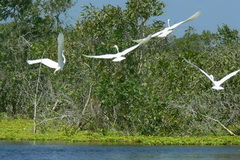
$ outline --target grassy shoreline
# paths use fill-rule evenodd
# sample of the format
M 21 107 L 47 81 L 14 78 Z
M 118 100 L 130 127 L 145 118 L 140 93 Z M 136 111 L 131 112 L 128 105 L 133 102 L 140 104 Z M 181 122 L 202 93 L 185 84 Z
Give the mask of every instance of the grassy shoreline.
M 213 136 L 191 137 L 186 136 L 184 137 L 172 137 L 150 136 L 145 136 L 141 135 L 133 136 L 128 136 L 124 135 L 120 132 L 109 132 L 104 136 L 102 132 L 80 131 L 70 135 L 63 131 L 50 131 L 43 133 L 38 133 L 34 134 L 32 131 L 32 120 L 25 120 L 17 119 L 15 120 L 0 120 L 0 140 L 6 140 L 23 141 L 27 140 L 32 141 L 32 140 L 41 141 L 60 141 L 82 143 L 107 144 L 111 144 L 116 145 L 114 144 L 125 145 L 123 144 L 132 145 L 211 145 L 218 146 L 223 145 L 236 146 L 240 146 L 240 136 Z

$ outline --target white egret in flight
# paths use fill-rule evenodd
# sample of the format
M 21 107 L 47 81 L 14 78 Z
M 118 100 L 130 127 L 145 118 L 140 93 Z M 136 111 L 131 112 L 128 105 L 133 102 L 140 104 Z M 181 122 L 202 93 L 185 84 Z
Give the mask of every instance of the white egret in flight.
M 175 25 L 170 26 L 170 19 L 168 19 L 168 27 L 167 27 L 160 31 L 153 34 L 152 34 L 151 38 L 156 37 L 163 38 L 165 37 L 174 31 L 174 29 L 178 27 L 180 25 L 189 21 L 191 21 L 199 17 L 201 13 L 202 12 L 198 11 L 197 12 L 187 19 L 178 23 L 174 24 Z M 133 40 L 138 43 L 139 43 L 144 39 L 140 39 L 138 40 Z
M 82 55 L 89 58 L 107 59 L 114 59 L 111 61 L 118 62 L 119 62 L 125 59 L 126 59 L 125 55 L 130 52 L 132 51 L 141 45 L 145 43 L 151 39 L 151 35 L 149 35 L 149 36 L 136 45 L 132 46 L 133 47 L 128 48 L 121 52 L 120 53 L 117 45 L 114 45 L 114 46 L 117 50 L 118 53 L 114 54 L 110 54 L 98 55 L 90 56 L 92 55 Z
M 157 32 L 156 33 L 151 36 L 153 37 L 157 37 L 155 36 L 160 37 L 165 37 L 172 32 L 174 32 L 172 31 L 180 25 L 189 21 L 190 21 L 194 20 L 200 16 L 201 12 L 199 11 L 197 11 L 197 12 L 187 19 L 178 23 L 174 24 L 175 25 L 170 26 L 170 19 L 168 19 L 168 27 L 167 27 L 161 31 Z
M 63 68 L 66 62 L 66 59 L 64 55 L 64 35 L 61 33 L 59 33 L 58 38 L 58 62 L 56 62 L 52 60 L 47 58 L 32 60 L 27 60 L 28 65 L 29 64 L 32 64 L 41 63 L 51 68 L 54 68 L 55 69 L 54 73 L 59 70 Z
M 212 88 L 216 90 L 222 90 L 225 88 L 221 87 L 222 82 L 223 83 L 230 78 L 235 75 L 239 72 L 240 72 L 240 69 L 233 72 L 227 75 L 220 80 L 218 81 L 214 80 L 214 76 L 212 75 L 207 74 L 207 73 L 197 66 L 191 63 L 191 62 L 184 58 L 185 61 L 198 69 L 207 77 L 212 81 L 213 85 L 213 86 Z
M 119 62 L 127 58 L 123 56 L 125 56 L 125 55 L 135 49 L 141 45 L 139 44 L 136 45 L 124 50 L 125 51 L 119 52 L 119 50 L 117 45 L 114 45 L 114 46 L 117 50 L 118 53 L 114 54 L 110 54 L 98 55 L 90 56 L 92 55 L 84 55 L 83 53 L 83 56 L 90 58 L 106 59 L 114 59 L 111 61 L 118 62 Z

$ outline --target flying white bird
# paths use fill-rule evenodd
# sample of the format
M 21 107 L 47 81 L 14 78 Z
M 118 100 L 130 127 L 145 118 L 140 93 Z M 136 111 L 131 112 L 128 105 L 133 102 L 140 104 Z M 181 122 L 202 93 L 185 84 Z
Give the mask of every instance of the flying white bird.
M 52 60 L 47 58 L 32 60 L 27 60 L 28 65 L 29 64 L 32 64 L 41 63 L 51 68 L 54 68 L 55 69 L 54 73 L 59 70 L 63 68 L 66 62 L 66 59 L 64 55 L 64 35 L 61 33 L 59 33 L 58 38 L 58 62 L 56 62 Z
M 170 19 L 168 19 L 168 27 L 167 27 L 162 30 L 151 35 L 151 38 L 156 37 L 163 38 L 165 37 L 174 31 L 174 29 L 178 27 L 180 25 L 189 21 L 191 21 L 199 17 L 201 13 L 202 12 L 198 11 L 197 12 L 187 19 L 178 23 L 174 24 L 175 25 L 170 26 Z M 144 39 L 138 39 L 140 40 L 135 40 L 133 41 L 139 43 Z
M 221 87 L 222 82 L 223 83 L 230 78 L 235 75 L 239 72 L 240 72 L 240 69 L 233 72 L 227 75 L 220 80 L 218 81 L 214 80 L 214 76 L 212 75 L 207 74 L 207 73 L 197 66 L 191 63 L 191 62 L 184 58 L 185 61 L 198 69 L 207 77 L 212 81 L 213 85 L 213 86 L 212 88 L 216 90 L 222 90 L 225 88 Z
M 111 61 L 118 62 L 119 62 L 125 59 L 126 59 L 125 55 L 130 52 L 132 51 L 141 45 L 145 43 L 151 39 L 151 35 L 149 35 L 149 36 L 136 45 L 132 46 L 133 47 L 128 48 L 121 52 L 120 53 L 117 45 L 114 45 L 114 46 L 117 50 L 118 53 L 114 54 L 110 54 L 98 55 L 90 56 L 92 55 L 84 55 L 83 53 L 83 56 L 90 58 L 106 59 L 114 59 Z
M 124 50 L 125 51 L 119 52 L 118 46 L 116 45 L 113 46 L 117 49 L 118 54 L 117 52 L 117 54 L 112 54 L 96 55 L 93 56 L 89 55 L 84 55 L 83 53 L 83 56 L 90 58 L 106 59 L 114 59 L 111 61 L 118 62 L 119 62 L 127 58 L 123 56 L 125 56 L 125 55 L 135 49 L 141 45 L 139 44 L 136 45 Z
M 199 11 L 197 11 L 197 12 L 187 19 L 178 23 L 174 24 L 175 25 L 170 26 L 170 19 L 168 19 L 168 27 L 167 27 L 161 31 L 157 32 L 156 33 L 151 36 L 153 37 L 157 37 L 155 36 L 160 37 L 165 37 L 172 32 L 174 32 L 172 31 L 180 25 L 189 21 L 190 21 L 194 20 L 200 16 L 201 12 Z

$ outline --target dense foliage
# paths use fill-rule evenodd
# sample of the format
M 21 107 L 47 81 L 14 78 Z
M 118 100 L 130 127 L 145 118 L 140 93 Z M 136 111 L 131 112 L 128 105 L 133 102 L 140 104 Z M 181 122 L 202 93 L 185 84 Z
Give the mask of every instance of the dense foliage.
M 187 28 L 183 37 L 177 38 L 173 34 L 164 39 L 156 38 L 127 55 L 127 59 L 117 64 L 109 60 L 89 59 L 81 55 L 84 54 L 94 55 L 116 52 L 112 45 L 117 44 L 123 50 L 133 45 L 132 39 L 139 39 L 164 28 L 165 24 L 161 20 L 148 23 L 150 18 L 161 19 L 165 5 L 157 0 L 146 1 L 142 0 L 127 0 L 126 9 L 115 6 L 108 5 L 98 8 L 92 5 L 84 6 L 78 21 L 74 25 L 66 26 L 58 17 L 74 4 L 70 1 L 36 1 L 23 2 L 19 1 L 0 1 L 1 13 L 0 35 L 1 40 L 0 49 L 0 111 L 11 117 L 15 117 L 19 114 L 25 118 L 33 118 L 34 104 L 37 109 L 38 130 L 45 131 L 50 125 L 59 129 L 63 127 L 70 128 L 73 133 L 78 130 L 99 130 L 103 131 L 116 130 L 123 131 L 127 134 L 164 135 L 221 135 L 228 134 L 226 128 L 240 135 L 240 116 L 239 99 L 240 81 L 238 75 L 224 83 L 225 91 L 215 91 L 211 89 L 211 82 L 195 68 L 185 62 L 184 57 L 208 72 L 215 75 L 217 80 L 232 71 L 239 69 L 239 39 L 238 30 L 229 28 L 228 25 L 218 26 L 218 33 L 204 31 L 200 34 L 196 33 L 192 27 Z M 46 57 L 57 60 L 57 35 L 61 30 L 65 36 L 65 54 L 68 62 L 63 70 L 54 75 L 53 70 L 42 65 L 28 65 L 25 60 Z

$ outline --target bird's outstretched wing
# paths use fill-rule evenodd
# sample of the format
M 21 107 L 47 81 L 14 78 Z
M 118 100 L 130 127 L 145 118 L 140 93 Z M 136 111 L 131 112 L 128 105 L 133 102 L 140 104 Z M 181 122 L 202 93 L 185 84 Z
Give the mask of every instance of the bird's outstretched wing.
M 50 59 L 46 58 L 42 59 L 30 60 L 27 60 L 27 61 L 28 64 L 32 64 L 41 63 L 51 68 L 56 68 L 54 69 L 58 68 L 58 63 Z
M 220 85 L 227 80 L 238 73 L 239 71 L 240 73 L 240 69 L 238 70 L 237 70 L 227 75 L 220 80 L 218 81 Z
M 206 76 L 214 83 L 214 79 L 208 74 L 203 70 L 189 61 L 185 58 L 184 59 L 185 61 L 193 66 L 199 70 Z
M 155 37 L 160 35 L 169 31 L 169 27 L 168 27 L 164 28 L 164 29 L 153 34 L 151 37 Z
M 63 63 L 64 60 L 62 54 L 63 54 L 64 46 L 64 37 L 63 33 L 59 33 L 58 38 L 58 62 L 60 66 L 62 66 L 64 62 Z
M 140 43 L 131 47 L 126 49 L 123 51 L 119 53 L 118 54 L 118 55 L 123 56 L 135 49 L 141 45 L 141 41 Z
M 165 38 L 166 37 L 171 33 L 174 31 L 172 30 L 167 30 L 157 35 L 157 37 L 161 38 Z
M 131 40 L 134 42 L 144 44 L 148 42 L 152 37 L 151 33 L 150 35 L 149 35 L 146 37 L 142 39 L 135 40 Z
M 200 15 L 201 13 L 201 11 L 198 11 L 190 17 L 185 20 L 175 24 L 168 28 L 171 30 L 175 29 L 177 27 L 182 24 L 187 22 L 190 21 L 197 19 Z
M 184 23 L 190 21 L 197 19 L 201 14 L 201 11 L 198 11 L 190 17 L 188 19 L 184 20 Z
M 117 57 L 116 54 L 111 54 L 97 55 L 92 55 L 94 56 L 90 55 L 84 55 L 84 54 L 82 55 L 89 58 L 93 58 L 104 59 L 111 59 Z
M 131 41 L 138 43 L 142 43 L 140 42 L 144 41 L 145 38 L 142 39 L 134 40 Z

